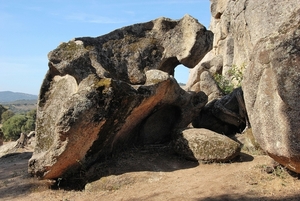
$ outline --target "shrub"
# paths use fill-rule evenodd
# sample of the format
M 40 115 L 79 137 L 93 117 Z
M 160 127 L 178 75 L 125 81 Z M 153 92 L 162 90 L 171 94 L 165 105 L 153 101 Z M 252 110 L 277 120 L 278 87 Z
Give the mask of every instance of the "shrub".
M 240 68 L 239 66 L 233 65 L 231 69 L 226 72 L 226 76 L 224 76 L 220 74 L 216 74 L 215 73 L 214 78 L 217 84 L 221 90 L 224 94 L 228 94 L 230 93 L 236 88 L 240 87 L 242 82 L 243 76 L 243 72 L 245 68 L 245 64 L 243 63 Z
M 228 94 L 232 92 L 234 88 L 234 86 L 230 81 L 229 79 L 224 76 L 220 74 L 216 74 L 215 73 L 214 78 L 218 86 L 224 94 Z

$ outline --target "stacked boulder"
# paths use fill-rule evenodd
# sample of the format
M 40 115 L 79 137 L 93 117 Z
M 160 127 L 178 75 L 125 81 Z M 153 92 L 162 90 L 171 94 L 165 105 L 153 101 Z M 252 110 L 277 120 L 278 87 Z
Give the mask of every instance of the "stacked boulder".
M 188 15 L 177 21 L 165 18 L 161 18 L 145 23 L 137 24 L 119 29 L 105 35 L 95 38 L 87 37 L 77 38 L 61 45 L 49 53 L 49 69 L 41 87 L 38 104 L 36 128 L 36 146 L 32 157 L 29 162 L 29 172 L 33 175 L 46 179 L 58 178 L 63 174 L 71 171 L 82 165 L 87 168 L 107 155 L 115 151 L 136 143 L 148 144 L 164 142 L 172 137 L 173 130 L 184 128 L 197 116 L 201 109 L 207 102 L 207 96 L 202 92 L 187 92 L 180 87 L 174 78 L 174 69 L 178 64 L 182 64 L 190 68 L 194 67 L 212 47 L 213 34 L 192 17 Z

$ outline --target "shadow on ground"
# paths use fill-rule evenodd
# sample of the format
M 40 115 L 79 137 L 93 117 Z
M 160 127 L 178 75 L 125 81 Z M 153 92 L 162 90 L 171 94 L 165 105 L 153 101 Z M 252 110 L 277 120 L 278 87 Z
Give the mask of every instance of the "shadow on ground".
M 133 148 L 110 157 L 96 164 L 87 169 L 82 168 L 81 170 L 75 173 L 59 178 L 53 186 L 53 189 L 78 190 L 84 189 L 85 185 L 92 182 L 100 179 L 100 178 L 112 175 L 120 175 L 125 173 L 146 171 L 151 172 L 170 172 L 183 169 L 194 168 L 200 164 L 196 161 L 186 160 L 186 159 L 176 154 L 172 148 L 168 143 L 164 145 L 151 145 L 137 148 Z M 241 153 L 235 160 L 229 162 L 241 162 L 252 161 L 253 157 L 245 153 Z
M 23 153 L 10 153 L 5 155 L 0 158 L 0 199 L 10 198 L 15 196 L 17 194 L 22 194 L 32 187 L 33 184 L 26 182 L 21 182 L 29 178 L 29 176 L 27 172 L 27 167 L 28 159 L 32 156 L 32 152 L 25 152 Z
M 119 153 L 101 160 L 102 161 L 93 165 L 87 169 L 83 168 L 79 171 L 73 174 L 69 175 L 64 175 L 64 177 L 58 179 L 56 183 L 53 187 L 55 190 L 55 186 L 67 190 L 82 190 L 86 184 L 94 181 L 106 176 L 113 175 L 120 175 L 125 173 L 134 172 L 148 171 L 153 172 L 169 172 L 177 170 L 191 168 L 195 167 L 199 165 L 199 163 L 195 161 L 189 161 L 177 155 L 171 148 L 168 144 L 164 145 L 154 145 L 135 148 L 130 149 Z
M 235 194 L 231 195 L 223 195 L 214 197 L 204 198 L 198 198 L 190 199 L 188 200 L 195 201 L 298 201 L 300 197 L 300 195 L 298 195 L 283 197 L 279 198 L 265 197 L 257 196 L 259 197 L 245 195 Z M 156 193 L 149 196 L 140 197 L 138 198 L 130 199 L 130 201 L 149 200 L 160 200 L 161 194 Z
M 298 201 L 300 197 L 300 195 L 289 196 L 287 197 L 281 198 L 263 197 L 256 197 L 244 195 L 223 195 L 221 196 L 208 198 L 196 199 L 193 200 L 197 201 Z

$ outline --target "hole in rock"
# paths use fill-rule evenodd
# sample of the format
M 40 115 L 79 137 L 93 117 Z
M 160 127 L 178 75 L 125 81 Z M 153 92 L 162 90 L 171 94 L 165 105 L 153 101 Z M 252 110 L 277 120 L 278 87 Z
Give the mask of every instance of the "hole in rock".
M 215 15 L 215 19 L 220 19 L 222 15 L 223 14 L 219 12 Z
M 178 84 L 182 85 L 186 85 L 187 81 L 188 81 L 189 73 L 189 68 L 185 67 L 185 66 L 181 64 L 179 65 L 175 68 L 174 77 L 177 80 Z

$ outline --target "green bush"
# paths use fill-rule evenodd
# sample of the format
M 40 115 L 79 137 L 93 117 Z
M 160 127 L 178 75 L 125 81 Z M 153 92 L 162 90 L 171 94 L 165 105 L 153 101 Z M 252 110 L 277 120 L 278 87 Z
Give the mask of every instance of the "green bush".
M 13 116 L 7 120 L 3 123 L 2 128 L 4 134 L 5 140 L 17 140 L 19 137 L 21 132 L 25 133 L 29 133 L 30 131 L 35 130 L 35 115 L 36 111 L 34 110 L 29 112 L 26 115 L 22 114 L 18 114 Z
M 235 65 L 233 65 L 231 69 L 226 72 L 227 77 L 220 74 L 216 74 L 215 73 L 214 78 L 217 84 L 221 90 L 224 94 L 228 94 L 230 93 L 236 88 L 240 87 L 242 82 L 243 76 L 243 72 L 245 68 L 245 64 L 242 64 L 241 67 L 239 67 Z
M 214 78 L 218 86 L 224 94 L 228 94 L 232 92 L 234 88 L 234 86 L 230 81 L 229 79 L 224 76 L 220 74 L 216 74 L 215 73 Z

